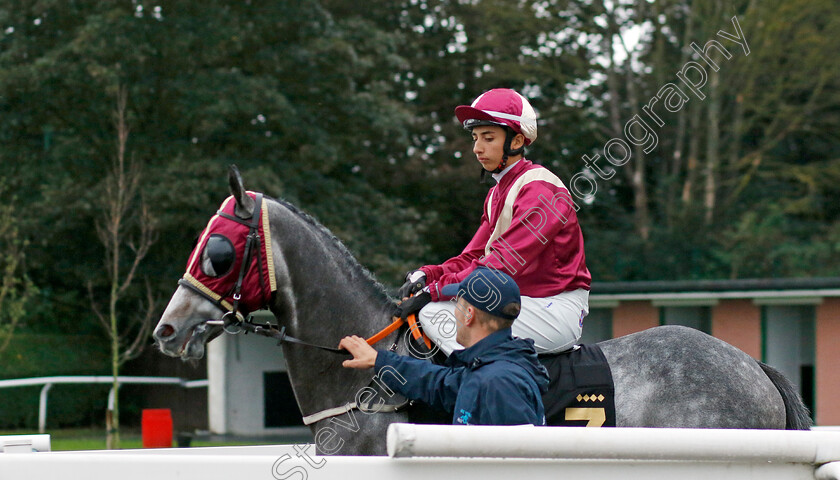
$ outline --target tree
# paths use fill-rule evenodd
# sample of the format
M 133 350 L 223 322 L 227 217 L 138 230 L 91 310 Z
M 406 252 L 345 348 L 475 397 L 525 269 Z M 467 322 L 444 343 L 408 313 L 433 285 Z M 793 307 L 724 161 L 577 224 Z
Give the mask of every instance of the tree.
M 12 338 L 15 328 L 26 312 L 27 303 L 37 294 L 37 289 L 24 271 L 25 249 L 28 243 L 21 235 L 18 227 L 17 216 L 19 212 L 12 197 L 9 203 L 0 203 L 0 352 L 6 349 Z M 0 178 L 0 198 L 4 197 L 4 182 Z
M 126 159 L 126 148 L 130 131 L 126 117 L 127 89 L 120 85 L 116 91 L 116 108 L 114 112 L 114 124 L 116 131 L 116 150 L 112 167 L 104 181 L 104 190 L 101 198 L 103 214 L 101 220 L 96 223 L 97 235 L 104 247 L 106 272 L 110 285 L 107 304 L 107 312 L 102 312 L 93 294 L 93 285 L 88 283 L 93 309 L 106 330 L 110 340 L 114 398 L 113 409 L 107 412 L 108 449 L 120 449 L 119 395 L 119 368 L 127 361 L 137 357 L 147 343 L 155 311 L 154 299 L 147 283 L 147 303 L 139 310 L 144 314 L 127 322 L 116 306 L 134 282 L 138 267 L 155 241 L 154 221 L 145 202 L 135 205 L 141 174 L 138 164 Z M 136 221 L 135 228 L 140 231 L 134 238 L 128 234 L 131 219 Z
M 273 196 L 287 198 L 318 217 L 388 284 L 395 284 L 403 271 L 417 264 L 427 249 L 401 221 L 426 229 L 435 213 L 384 189 L 390 175 L 401 171 L 413 115 L 391 73 L 406 63 L 395 50 L 398 35 L 380 29 L 360 15 L 336 17 L 314 0 L 295 2 L 163 2 L 158 9 L 136 3 L 87 0 L 69 3 L 52 0 L 42 2 L 18 2 L 0 7 L 0 16 L 10 25 L 0 37 L 0 106 L 7 113 L 0 117 L 1 161 L 13 188 L 32 188 L 31 213 L 22 226 L 36 244 L 29 258 L 33 278 L 51 286 L 33 313 L 33 327 L 48 323 L 68 333 L 97 328 L 95 316 L 88 313 L 84 284 L 98 275 L 99 240 L 89 226 L 98 213 L 99 173 L 108 169 L 112 152 L 110 117 L 114 95 L 107 90 L 117 83 L 128 86 L 132 152 L 144 165 L 140 189 L 156 210 L 157 230 L 169 248 L 151 248 L 138 273 L 166 280 L 179 277 L 194 236 L 223 198 L 225 190 L 214 188 L 230 163 L 239 164 L 244 174 L 267 172 L 251 184 Z M 153 282 L 156 295 L 171 294 L 172 282 Z M 122 303 L 126 309 L 144 296 L 130 289 Z M 374 234 L 363 217 L 380 226 L 380 234 Z
M 787 254 L 818 255 L 806 245 L 830 235 L 824 222 L 831 224 L 837 218 L 827 198 L 836 198 L 836 190 L 822 179 L 836 156 L 829 145 L 837 146 L 836 132 L 840 73 L 836 62 L 826 62 L 822 53 L 840 48 L 834 31 L 840 18 L 830 1 L 788 2 L 666 0 L 653 3 L 626 0 L 610 3 L 614 25 L 595 14 L 590 30 L 609 32 L 591 58 L 605 80 L 592 82 L 585 95 L 603 100 L 604 107 L 590 110 L 594 126 L 610 135 L 624 135 L 625 124 L 669 82 L 687 88 L 674 77 L 691 60 L 704 66 L 707 74 L 697 96 L 690 91 L 687 103 L 677 112 L 665 112 L 661 100 L 654 107 L 664 124 L 658 126 L 648 114 L 641 115 L 659 138 L 655 150 L 642 155 L 634 147 L 632 157 L 612 179 L 602 181 L 594 205 L 611 214 L 606 228 L 624 228 L 624 211 L 633 217 L 634 230 L 619 236 L 604 230 L 588 236 L 587 251 L 600 263 L 594 278 L 640 279 L 732 277 L 768 271 L 751 268 L 759 250 L 740 260 L 734 259 L 749 247 L 734 248 L 733 240 L 747 241 L 746 228 L 785 241 Z M 806 273 L 788 262 L 776 262 L 771 275 L 800 275 Z M 625 62 L 597 62 L 625 49 Z M 627 50 L 621 40 L 632 31 L 639 40 Z M 756 211 L 772 212 L 774 221 L 763 222 L 753 216 Z M 731 41 L 738 28 L 745 38 L 744 46 Z M 612 263 L 600 266 L 602 257 L 614 259 Z M 715 40 L 725 51 L 706 43 Z M 708 50 L 702 59 L 697 50 Z
M 453 106 L 469 102 L 484 89 L 505 85 L 523 92 L 539 112 L 539 138 L 526 154 L 567 181 L 585 168 L 582 155 L 602 155 L 605 142 L 624 131 L 624 126 L 689 60 L 700 60 L 691 45 L 717 38 L 734 56 L 728 60 L 712 51 L 722 70 L 703 87 L 704 101 L 694 96 L 678 113 L 663 112 L 657 148 L 647 153 L 632 145 L 633 158 L 608 180 L 598 178 L 598 194 L 578 211 L 595 280 L 714 278 L 771 273 L 775 275 L 838 274 L 840 265 L 827 246 L 836 244 L 840 206 L 836 177 L 840 124 L 840 63 L 825 61 L 825 53 L 838 50 L 838 13 L 832 0 L 793 0 L 789 2 L 671 0 L 594 2 L 551 0 L 465 2 L 456 0 L 370 0 L 362 10 L 353 0 L 248 1 L 108 2 L 97 0 L 10 0 L 0 5 L 0 142 L 0 162 L 7 192 L 26 192 L 27 215 L 17 217 L 18 238 L 26 241 L 26 272 L 42 290 L 38 302 L 30 302 L 17 328 L 90 333 L 99 327 L 85 294 L 88 281 L 104 300 L 111 292 L 101 271 L 102 243 L 91 225 L 102 216 L 103 172 L 112 170 L 114 85 L 126 85 L 131 158 L 144 165 L 137 187 L 147 205 L 155 205 L 155 228 L 167 247 L 151 246 L 116 307 L 121 320 L 147 298 L 140 279 L 149 277 L 154 296 L 170 295 L 193 241 L 226 192 L 218 187 L 229 163 L 237 163 L 253 188 L 287 199 L 319 219 L 388 285 L 397 286 L 404 270 L 455 255 L 473 234 L 488 185 L 479 184 L 468 135 L 454 119 Z M 752 268 L 766 243 L 746 231 L 777 242 L 772 270 Z M 731 17 L 736 16 L 749 43 L 750 55 L 716 33 L 733 31 Z M 812 259 L 809 268 L 782 260 L 785 256 Z

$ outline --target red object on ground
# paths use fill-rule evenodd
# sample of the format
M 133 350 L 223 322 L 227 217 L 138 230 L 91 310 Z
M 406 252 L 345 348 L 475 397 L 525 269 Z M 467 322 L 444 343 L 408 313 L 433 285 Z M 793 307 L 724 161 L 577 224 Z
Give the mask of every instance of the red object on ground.
M 142 419 L 141 423 L 142 431 L 142 444 L 144 448 L 171 448 L 173 435 L 173 423 L 170 409 L 144 409 L 142 412 Z

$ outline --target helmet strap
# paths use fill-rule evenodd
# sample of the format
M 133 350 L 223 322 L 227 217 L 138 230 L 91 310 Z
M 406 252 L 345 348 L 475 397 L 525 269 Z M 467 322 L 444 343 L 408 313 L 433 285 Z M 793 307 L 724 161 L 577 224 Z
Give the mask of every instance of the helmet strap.
M 499 165 L 492 173 L 499 173 L 507 167 L 507 159 L 511 156 L 521 155 L 524 151 L 524 144 L 522 147 L 512 150 L 511 148 L 512 140 L 517 136 L 517 133 L 507 126 L 506 131 L 506 136 L 503 151 L 504 151 L 501 163 Z
M 504 152 L 502 164 L 499 166 L 505 166 L 508 156 L 513 156 L 520 155 L 524 153 L 525 146 L 524 145 L 516 149 L 511 149 L 512 140 L 516 137 L 517 133 L 513 130 L 509 128 L 506 128 L 506 137 L 504 145 Z

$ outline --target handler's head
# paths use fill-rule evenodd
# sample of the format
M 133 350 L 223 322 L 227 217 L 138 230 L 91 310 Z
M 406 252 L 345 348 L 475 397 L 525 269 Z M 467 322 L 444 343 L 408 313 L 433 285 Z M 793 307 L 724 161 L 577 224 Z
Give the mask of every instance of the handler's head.
M 478 267 L 458 284 L 452 284 L 444 286 L 441 291 L 445 295 L 458 297 L 458 305 L 456 316 L 467 316 L 463 302 L 477 310 L 475 317 L 482 326 L 490 332 L 510 327 L 519 314 L 521 307 L 520 290 L 513 278 L 501 271 L 485 267 Z M 460 328 L 463 319 L 458 318 Z

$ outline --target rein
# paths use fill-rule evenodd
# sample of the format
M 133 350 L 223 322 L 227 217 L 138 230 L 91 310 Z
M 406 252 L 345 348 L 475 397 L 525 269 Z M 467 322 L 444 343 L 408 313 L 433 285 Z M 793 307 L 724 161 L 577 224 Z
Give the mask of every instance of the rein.
M 261 324 L 251 321 L 250 317 L 244 320 L 228 320 L 227 313 L 224 320 L 207 320 L 204 324 L 212 326 L 222 326 L 228 334 L 235 334 L 246 332 L 277 339 L 279 346 L 286 342 L 314 348 L 337 354 L 349 354 L 346 350 L 309 343 L 286 334 L 284 326 L 278 329 L 275 325 L 268 323 Z M 396 413 L 412 405 L 411 401 L 407 400 L 397 405 L 375 405 L 372 399 L 366 404 L 355 400 L 341 406 L 327 409 L 302 417 L 303 425 L 310 425 L 325 419 L 347 414 L 356 409 L 368 414 L 375 413 Z M 418 336 L 418 326 L 413 313 L 407 320 L 396 316 L 393 322 L 366 340 L 369 345 L 373 345 L 387 337 L 406 323 L 410 324 L 414 337 Z M 399 336 L 389 350 L 395 350 L 399 341 Z M 234 331 L 229 328 L 232 326 L 239 329 Z
M 204 323 L 209 326 L 222 326 L 228 334 L 237 334 L 243 332 L 251 333 L 272 338 L 278 340 L 278 346 L 285 342 L 319 349 L 333 353 L 342 354 L 349 353 L 344 349 L 329 347 L 307 342 L 287 334 L 285 326 L 279 328 L 271 323 L 266 323 L 262 324 L 251 321 L 250 318 L 243 320 L 229 320 L 226 314 L 221 320 L 208 320 Z M 384 339 L 403 325 L 407 321 L 399 317 L 394 317 L 394 321 L 390 324 L 366 340 L 369 345 L 373 345 Z M 413 319 L 408 322 L 412 323 Z

